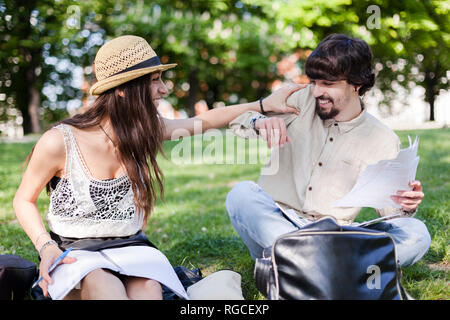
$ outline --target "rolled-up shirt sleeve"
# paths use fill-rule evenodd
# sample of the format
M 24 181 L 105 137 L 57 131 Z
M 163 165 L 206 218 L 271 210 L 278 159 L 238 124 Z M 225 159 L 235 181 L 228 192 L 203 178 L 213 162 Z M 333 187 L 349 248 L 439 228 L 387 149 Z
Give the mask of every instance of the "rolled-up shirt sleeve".
M 249 138 L 258 138 L 258 134 L 252 127 L 251 122 L 253 118 L 260 118 L 264 117 L 262 114 L 254 111 L 249 111 L 244 113 L 233 120 L 229 123 L 229 127 L 235 135 L 239 137 L 248 139 Z
M 270 112 L 265 115 L 255 111 L 249 111 L 237 117 L 229 123 L 229 127 L 234 134 L 242 138 L 258 138 L 257 132 L 253 129 L 252 124 L 252 119 L 257 118 L 255 119 L 270 117 L 275 117 L 282 118 L 285 122 L 287 127 L 298 116 L 293 113 L 272 113 Z M 289 96 L 286 102 L 288 106 L 297 108 L 299 111 L 304 102 L 305 98 L 309 92 L 309 88 L 305 88 L 294 93 Z

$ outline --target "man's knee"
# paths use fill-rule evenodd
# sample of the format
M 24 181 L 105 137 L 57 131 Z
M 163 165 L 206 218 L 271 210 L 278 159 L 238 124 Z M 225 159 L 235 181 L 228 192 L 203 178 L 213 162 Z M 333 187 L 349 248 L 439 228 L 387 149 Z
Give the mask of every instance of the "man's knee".
M 420 220 L 413 218 L 407 218 L 402 221 L 402 224 L 397 227 L 401 228 L 407 235 L 406 244 L 419 246 L 423 250 L 427 251 L 431 244 L 431 237 L 425 224 Z
M 425 224 L 421 221 L 417 219 L 412 218 L 411 221 L 410 232 L 414 234 L 416 239 L 416 243 L 423 252 L 424 255 L 429 248 L 430 248 L 431 242 L 431 237 L 427 228 Z
M 243 204 L 248 202 L 251 196 L 251 192 L 255 192 L 255 188 L 260 188 L 252 181 L 242 181 L 237 183 L 227 195 L 225 203 L 227 209 L 230 215 L 234 213 L 239 206 Z
M 430 247 L 431 243 L 431 237 L 425 224 L 420 220 L 413 218 L 406 218 L 404 219 L 400 219 L 392 222 L 401 233 L 397 232 L 402 236 L 397 241 L 399 252 L 401 254 L 400 261 L 401 266 L 408 266 L 413 264 L 420 260 L 426 253 Z
M 243 199 L 250 189 L 250 185 L 255 183 L 251 181 L 242 181 L 240 182 L 239 182 L 235 185 L 233 187 L 227 195 L 226 200 L 226 204 L 230 204 L 232 203 L 241 201 Z

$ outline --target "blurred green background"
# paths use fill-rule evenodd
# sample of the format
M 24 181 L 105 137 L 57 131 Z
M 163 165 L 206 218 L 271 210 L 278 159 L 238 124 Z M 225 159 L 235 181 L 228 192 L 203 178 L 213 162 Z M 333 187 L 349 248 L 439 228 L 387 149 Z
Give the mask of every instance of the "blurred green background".
M 377 74 L 376 87 L 382 95 L 379 107 L 389 111 L 399 87 L 407 91 L 418 86 L 424 89 L 424 99 L 429 106 L 428 120 L 435 121 L 434 108 L 437 98 L 448 92 L 449 77 L 449 1 L 383 0 L 372 1 L 328 0 L 183 1 L 175 0 L 149 1 L 101 0 L 70 1 L 66 0 L 0 0 L 0 249 L 0 253 L 18 254 L 37 263 L 37 253 L 15 218 L 12 201 L 22 175 L 21 165 L 36 139 L 53 123 L 76 112 L 93 100 L 88 94 L 89 87 L 95 80 L 92 65 L 98 48 L 112 38 L 127 34 L 142 36 L 149 42 L 163 63 L 178 63 L 177 67 L 163 74 L 170 91 L 167 100 L 174 108 L 191 116 L 195 114 L 195 106 L 200 100 L 209 108 L 255 100 L 287 81 L 306 83 L 303 66 L 307 57 L 322 39 L 330 33 L 342 33 L 367 40 L 374 54 L 374 69 Z M 148 223 L 147 233 L 174 265 L 184 265 L 191 268 L 200 267 L 204 274 L 226 268 L 242 273 L 244 297 L 248 299 L 262 299 L 253 283 L 253 263 L 244 245 L 230 223 L 224 204 L 226 194 L 237 181 L 257 179 L 261 165 L 176 165 L 168 159 L 159 158 L 165 175 L 166 202 L 159 201 L 152 218 Z M 449 173 L 450 129 L 397 132 L 405 145 L 408 135 L 422 137 L 419 151 L 421 158 L 417 178 L 422 181 L 426 195 L 417 217 L 425 222 L 433 238 L 432 246 L 424 259 L 417 264 L 404 270 L 404 284 L 413 296 L 420 299 L 449 299 Z M 1 139 L 12 128 L 20 127 L 25 135 L 18 143 L 7 143 Z M 43 217 L 48 209 L 48 197 L 43 191 L 37 205 Z M 357 220 L 361 221 L 375 217 L 373 210 L 365 208 Z M 177 142 L 168 140 L 164 146 L 168 155 Z
M 383 99 L 379 106 L 386 108 L 400 86 L 407 90 L 417 85 L 425 89 L 425 100 L 430 106 L 429 120 L 434 120 L 434 106 L 436 98 L 448 89 L 449 71 L 449 1 L 389 0 L 365 1 L 339 0 L 285 0 L 197 1 L 163 0 L 159 1 L 91 0 L 0 0 L 0 122 L 13 121 L 22 126 L 25 134 L 40 132 L 54 122 L 72 113 L 89 100 L 88 89 L 94 80 L 92 65 L 97 50 L 104 42 L 121 35 L 132 34 L 144 37 L 155 50 L 163 63 L 175 62 L 179 66 L 164 74 L 171 93 L 167 99 L 175 109 L 184 109 L 188 116 L 194 115 L 196 101 L 204 100 L 208 108 L 255 100 L 266 94 L 281 81 L 308 82 L 303 75 L 303 63 L 310 53 L 325 36 L 331 33 L 343 33 L 366 40 L 370 45 L 375 56 L 374 67 L 377 73 L 377 87 L 382 91 Z M 293 64 L 297 68 L 298 74 L 289 74 Z

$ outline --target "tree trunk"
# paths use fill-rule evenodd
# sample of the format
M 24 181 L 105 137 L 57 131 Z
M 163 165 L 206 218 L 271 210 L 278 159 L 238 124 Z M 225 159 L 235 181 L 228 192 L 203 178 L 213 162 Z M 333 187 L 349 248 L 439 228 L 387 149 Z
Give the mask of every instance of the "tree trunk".
M 207 93 L 206 94 L 205 99 L 209 109 L 213 109 L 214 105 L 215 102 L 220 100 L 220 95 L 219 88 L 217 82 L 213 81 L 209 82 L 211 83 L 208 83 L 209 88 Z
M 24 134 L 28 134 L 33 132 L 33 127 L 32 120 L 30 112 L 30 93 L 28 81 L 28 69 L 23 68 L 17 76 L 14 82 L 15 90 L 16 91 L 15 98 L 16 107 L 19 109 L 22 115 L 23 121 L 22 125 Z
M 187 104 L 186 108 L 189 117 L 194 117 L 195 115 L 195 105 L 197 101 L 198 89 L 198 83 L 197 72 L 198 72 L 196 68 L 194 68 L 190 71 L 189 76 L 189 92 Z
M 21 112 L 23 120 L 22 126 L 23 128 L 24 134 L 37 133 L 41 132 L 40 119 L 40 93 L 36 86 L 36 82 L 37 80 L 34 71 L 35 67 L 33 63 L 35 59 L 30 59 L 31 61 L 29 65 L 21 71 L 20 77 L 17 77 L 15 82 L 16 92 L 16 106 Z M 28 52 L 27 54 L 32 54 Z
M 426 70 L 425 74 L 425 78 L 424 82 L 425 86 L 425 98 L 426 102 L 428 102 L 430 106 L 430 114 L 429 121 L 435 121 L 434 106 L 435 108 L 435 98 L 438 94 L 438 88 L 437 90 L 438 84 L 436 74 L 431 71 Z
M 29 110 L 26 108 L 22 108 L 22 106 L 21 105 L 18 109 L 21 111 L 22 119 L 23 119 L 22 126 L 24 135 L 31 133 L 32 133 L 32 128 L 31 119 L 29 114 Z M 18 104 L 19 106 L 19 103 Z
M 27 82 L 29 95 L 28 93 L 29 100 L 28 103 L 28 112 L 30 117 L 31 125 L 31 129 L 32 133 L 38 133 L 41 131 L 40 120 L 39 122 L 40 116 L 40 93 L 35 86 L 36 79 L 33 65 L 27 71 Z
M 429 100 L 430 108 L 430 116 L 429 120 L 431 121 L 435 121 L 434 106 L 435 97 L 433 95 L 432 98 L 431 96 Z
M 41 61 L 41 48 L 30 44 L 23 45 L 19 44 L 18 49 L 20 54 L 26 62 L 22 66 L 14 79 L 15 97 L 16 107 L 21 111 L 23 119 L 23 125 L 24 134 L 35 133 L 39 133 L 41 129 L 39 121 L 40 93 L 37 86 L 37 80 L 35 72 L 36 67 L 40 65 Z M 15 27 L 14 33 L 22 40 L 32 40 L 33 29 L 30 22 L 30 18 L 32 11 L 36 9 L 37 4 L 37 0 L 21 0 L 16 2 L 18 8 L 20 8 L 23 13 L 19 15 L 24 19 L 23 23 L 19 23 Z

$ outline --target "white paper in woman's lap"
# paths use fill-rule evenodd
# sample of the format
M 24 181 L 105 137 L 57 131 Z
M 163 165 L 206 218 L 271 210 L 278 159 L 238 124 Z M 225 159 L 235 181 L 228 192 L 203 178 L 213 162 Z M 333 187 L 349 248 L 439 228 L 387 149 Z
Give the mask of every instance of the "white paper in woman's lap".
M 49 293 L 53 300 L 59 300 L 63 298 L 90 272 L 99 268 L 109 269 L 120 273 L 124 275 L 148 278 L 155 280 L 165 285 L 182 298 L 188 299 L 187 294 L 167 258 L 158 250 L 154 248 L 145 246 L 131 246 L 121 248 L 107 249 L 96 252 L 81 250 L 73 250 L 67 256 L 74 257 L 78 260 L 71 264 L 61 264 L 50 274 L 54 284 L 48 286 Z

